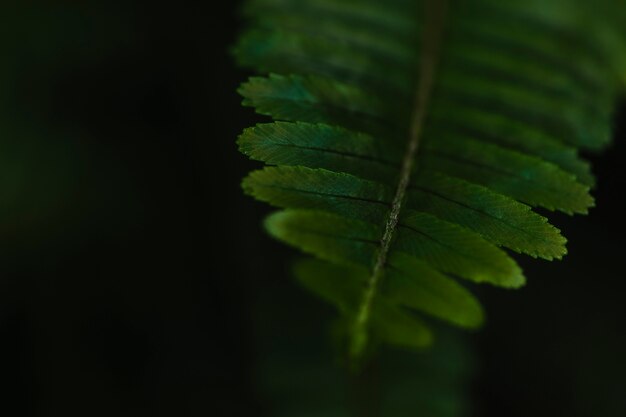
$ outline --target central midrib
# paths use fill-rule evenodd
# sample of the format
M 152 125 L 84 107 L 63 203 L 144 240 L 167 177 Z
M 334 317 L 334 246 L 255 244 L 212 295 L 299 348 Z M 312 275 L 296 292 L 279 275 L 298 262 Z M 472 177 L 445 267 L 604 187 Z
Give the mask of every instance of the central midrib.
M 384 270 L 392 240 L 397 228 L 400 214 L 415 162 L 434 84 L 434 73 L 439 60 L 441 41 L 443 36 L 445 19 L 447 11 L 447 0 L 425 0 L 425 14 L 426 22 L 422 35 L 422 47 L 420 54 L 419 76 L 411 118 L 407 146 L 403 159 L 398 183 L 391 207 L 375 262 L 370 274 L 362 300 L 357 312 L 350 349 L 351 356 L 355 358 L 360 356 L 367 342 L 367 325 L 376 291 Z

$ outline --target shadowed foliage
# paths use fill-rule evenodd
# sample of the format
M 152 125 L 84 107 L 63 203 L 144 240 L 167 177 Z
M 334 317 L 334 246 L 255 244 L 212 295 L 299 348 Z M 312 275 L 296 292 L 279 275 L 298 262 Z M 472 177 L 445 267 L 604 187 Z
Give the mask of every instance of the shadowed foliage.
M 246 129 L 238 140 L 242 153 L 269 166 L 251 173 L 242 184 L 247 193 L 284 210 L 270 215 L 264 224 L 271 235 L 319 259 L 299 262 L 294 271 L 304 286 L 336 306 L 341 315 L 347 348 L 354 359 L 379 341 L 412 348 L 428 346 L 434 337 L 417 314 L 424 313 L 466 328 L 479 327 L 484 317 L 479 303 L 458 279 L 516 289 L 525 282 L 522 270 L 506 249 L 551 261 L 566 254 L 565 237 L 533 208 L 583 215 L 595 204 L 589 189 L 595 184 L 588 163 L 578 155 L 580 150 L 601 150 L 610 142 L 612 112 L 619 89 L 623 57 L 613 51 L 623 45 L 617 18 L 604 21 L 578 1 L 556 1 L 544 6 L 515 1 L 414 1 L 250 0 L 244 9 L 251 23 L 234 50 L 239 62 L 264 75 L 252 77 L 239 88 L 245 104 L 276 120 Z

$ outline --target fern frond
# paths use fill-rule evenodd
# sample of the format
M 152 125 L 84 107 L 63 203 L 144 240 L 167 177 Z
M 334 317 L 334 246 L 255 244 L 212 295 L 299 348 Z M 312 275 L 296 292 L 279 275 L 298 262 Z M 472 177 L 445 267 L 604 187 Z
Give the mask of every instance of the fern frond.
M 456 279 L 511 288 L 525 284 L 522 271 L 506 249 L 549 260 L 561 258 L 566 253 L 564 236 L 532 207 L 584 215 L 594 203 L 589 191 L 594 182 L 588 163 L 579 157 L 579 149 L 603 149 L 611 138 L 611 117 L 621 73 L 610 52 L 614 30 L 594 40 L 582 31 L 592 23 L 570 10 L 574 0 L 529 7 L 522 1 L 364 0 L 249 0 L 245 11 L 254 23 L 235 49 L 239 62 L 266 75 L 252 77 L 239 88 L 245 104 L 276 120 L 246 129 L 238 140 L 241 152 L 270 166 L 250 174 L 242 184 L 249 195 L 283 209 L 266 219 L 266 228 L 272 236 L 319 258 L 299 262 L 294 269 L 302 284 L 337 307 L 345 324 L 351 355 L 358 358 L 372 340 L 419 348 L 432 342 L 432 334 L 417 313 L 424 313 L 462 327 L 476 328 L 484 321 L 480 304 Z

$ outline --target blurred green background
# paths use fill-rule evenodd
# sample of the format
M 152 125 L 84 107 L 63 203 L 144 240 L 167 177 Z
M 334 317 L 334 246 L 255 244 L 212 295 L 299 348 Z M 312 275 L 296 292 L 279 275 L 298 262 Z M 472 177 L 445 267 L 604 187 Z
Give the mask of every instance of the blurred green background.
M 359 382 L 338 368 L 328 339 L 332 310 L 293 284 L 286 266 L 293 253 L 265 236 L 258 224 L 268 209 L 242 195 L 238 182 L 255 164 L 236 152 L 235 135 L 260 118 L 240 106 L 235 87 L 247 74 L 235 68 L 227 52 L 241 25 L 235 14 L 236 2 L 181 2 L 165 5 L 93 0 L 84 2 L 7 2 L 0 6 L 0 50 L 4 51 L 0 74 L 0 341 L 0 416 L 344 416 L 355 411 L 366 417 L 382 406 L 386 416 L 626 416 L 626 339 L 623 321 L 626 312 L 623 258 L 626 249 L 623 159 L 626 154 L 626 109 L 616 112 L 616 143 L 605 156 L 590 155 L 598 175 L 597 206 L 588 217 L 557 217 L 555 222 L 569 238 L 570 255 L 562 262 L 549 263 L 520 258 L 530 282 L 521 292 L 481 288 L 488 315 L 487 326 L 475 335 L 444 331 L 438 350 L 423 356 L 388 349 Z

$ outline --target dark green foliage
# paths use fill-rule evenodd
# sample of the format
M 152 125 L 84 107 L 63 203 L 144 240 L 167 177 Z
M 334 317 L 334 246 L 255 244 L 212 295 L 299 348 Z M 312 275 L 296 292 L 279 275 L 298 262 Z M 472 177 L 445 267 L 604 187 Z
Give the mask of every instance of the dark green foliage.
M 418 415 L 445 417 L 463 417 L 473 415 L 470 399 L 465 387 L 476 379 L 476 358 L 464 335 L 443 326 L 437 327 L 437 347 L 419 355 L 399 351 L 383 352 L 360 375 L 356 376 L 333 363 L 333 351 L 327 342 L 329 323 L 333 313 L 326 305 L 311 302 L 307 294 L 284 284 L 281 288 L 265 288 L 260 295 L 254 318 L 259 335 L 256 379 L 263 401 L 264 415 L 275 417 L 309 416 L 314 417 L 380 416 L 411 417 Z
M 594 181 L 587 163 L 577 155 L 580 149 L 600 150 L 610 142 L 612 110 L 619 86 L 621 63 L 610 50 L 622 41 L 614 27 L 586 14 L 584 4 L 569 0 L 541 3 L 517 1 L 353 0 L 249 0 L 245 11 L 253 23 L 235 48 L 239 62 L 265 75 L 251 78 L 239 88 L 245 104 L 276 120 L 246 129 L 239 139 L 240 151 L 270 166 L 251 173 L 242 184 L 247 193 L 284 210 L 271 215 L 265 222 L 269 234 L 318 258 L 298 263 L 294 271 L 304 286 L 338 307 L 351 354 L 357 358 L 372 343 L 383 342 L 417 348 L 430 344 L 433 336 L 417 313 L 430 315 L 462 327 L 479 327 L 484 316 L 478 303 L 456 278 L 514 289 L 524 284 L 523 272 L 505 249 L 549 260 L 561 258 L 566 253 L 564 236 L 531 207 L 585 214 L 594 203 L 589 191 Z M 585 36 L 594 29 L 598 37 Z

